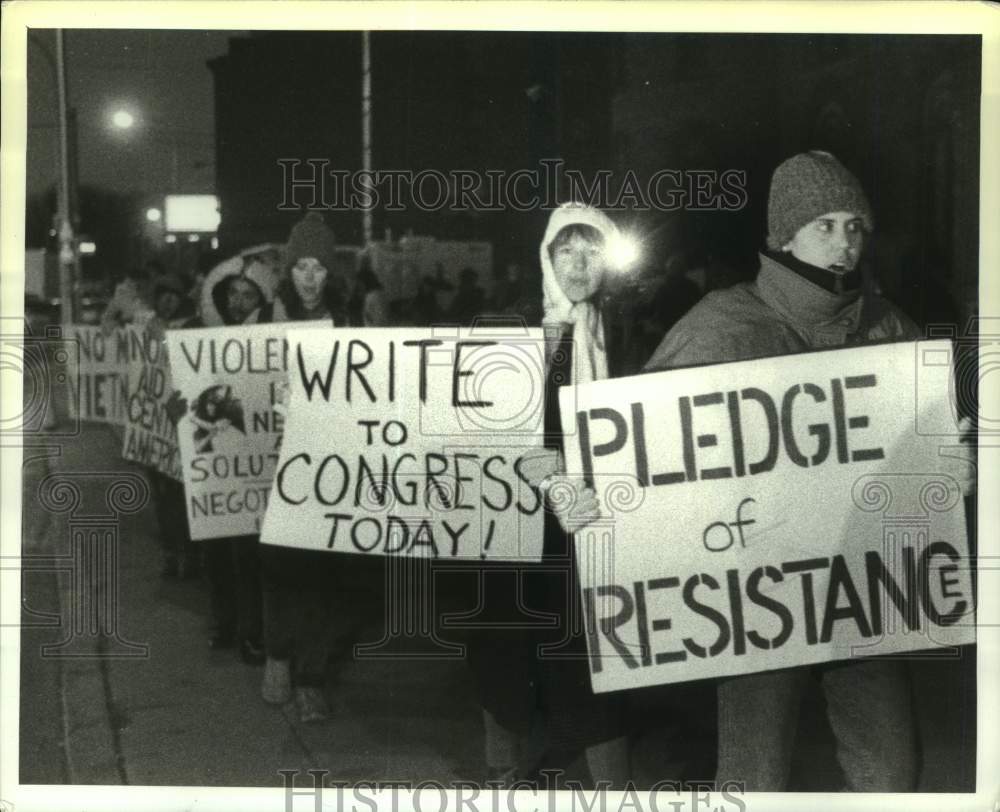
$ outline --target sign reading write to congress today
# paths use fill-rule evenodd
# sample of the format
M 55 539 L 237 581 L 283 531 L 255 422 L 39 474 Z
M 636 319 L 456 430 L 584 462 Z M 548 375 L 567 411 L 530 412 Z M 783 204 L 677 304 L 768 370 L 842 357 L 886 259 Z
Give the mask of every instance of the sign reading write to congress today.
M 542 541 L 542 505 L 521 467 L 522 455 L 542 445 L 544 354 L 542 330 L 492 329 L 436 329 L 294 330 L 289 332 L 289 414 L 272 494 L 261 536 L 264 543 L 346 553 L 412 557 L 540 560 Z
M 561 389 L 562 425 L 576 429 L 566 440 L 567 467 L 593 480 L 605 516 L 575 536 L 593 684 L 595 692 L 755 672 L 821 662 L 973 643 L 975 633 L 964 507 L 959 485 L 939 451 L 957 444 L 956 421 L 951 412 L 949 342 L 917 342 L 825 352 L 665 372 L 585 385 L 572 396 Z M 954 437 L 942 444 L 941 426 L 950 426 Z M 632 489 L 627 497 L 621 495 L 623 481 Z
M 141 351 L 136 359 L 130 361 L 128 368 L 128 394 L 122 451 L 123 458 L 149 467 L 178 481 L 182 479 L 176 427 L 169 413 L 168 402 L 174 391 L 172 384 L 167 349 L 163 339 L 144 328 L 130 326 L 126 328 L 130 341 L 141 345 Z
M 281 407 L 289 357 L 286 336 L 290 323 L 252 325 L 178 330 L 166 332 L 174 385 L 182 397 L 184 414 L 177 426 L 191 537 L 196 540 L 256 534 L 266 509 L 285 421 Z M 321 331 L 332 332 L 332 327 L 324 321 Z
M 143 352 L 141 334 L 118 327 L 106 334 L 99 325 L 70 325 L 67 337 L 77 345 L 78 351 L 69 355 L 71 367 L 68 379 L 68 400 L 70 416 L 81 420 L 102 422 L 117 425 L 125 425 L 129 393 L 128 372 L 129 364 L 140 360 Z

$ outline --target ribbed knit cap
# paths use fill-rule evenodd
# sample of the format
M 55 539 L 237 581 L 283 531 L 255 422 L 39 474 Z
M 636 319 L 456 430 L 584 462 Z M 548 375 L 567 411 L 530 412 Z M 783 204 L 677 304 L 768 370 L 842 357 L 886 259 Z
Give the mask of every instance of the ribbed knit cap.
M 830 153 L 821 151 L 811 151 L 793 156 L 779 165 L 773 174 L 768 201 L 768 248 L 779 252 L 791 240 L 801 227 L 824 214 L 840 211 L 851 212 L 861 218 L 866 231 L 871 232 L 873 228 L 873 217 L 869 202 L 857 178 Z
M 317 212 L 310 212 L 292 228 L 285 251 L 285 263 L 288 268 L 293 267 L 300 258 L 311 257 L 316 259 L 331 273 L 336 266 L 335 237 L 333 231 L 326 225 L 321 215 Z

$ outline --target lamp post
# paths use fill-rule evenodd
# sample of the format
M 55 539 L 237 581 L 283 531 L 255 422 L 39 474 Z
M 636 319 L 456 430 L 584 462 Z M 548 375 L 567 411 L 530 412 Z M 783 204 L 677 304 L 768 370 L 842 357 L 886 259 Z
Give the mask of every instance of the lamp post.
M 80 274 L 80 266 L 74 230 L 73 201 L 75 186 L 74 172 L 76 163 L 76 151 L 75 126 L 71 134 L 72 114 L 68 104 L 64 35 L 63 29 L 55 29 L 55 57 L 40 38 L 32 38 L 51 68 L 54 75 L 57 94 L 58 162 L 59 170 L 57 202 L 57 235 L 59 243 L 59 278 L 60 322 L 64 325 L 73 324 L 75 313 L 76 283 Z

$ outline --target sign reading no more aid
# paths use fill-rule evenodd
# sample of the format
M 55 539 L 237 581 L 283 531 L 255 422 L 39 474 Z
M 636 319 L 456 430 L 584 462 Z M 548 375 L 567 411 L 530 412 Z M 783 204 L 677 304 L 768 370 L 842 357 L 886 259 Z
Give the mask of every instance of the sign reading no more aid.
M 544 352 L 542 330 L 490 329 L 471 330 L 380 329 L 289 332 L 289 415 L 261 540 L 265 543 L 336 552 L 409 557 L 540 560 L 542 544 L 542 506 L 540 494 L 530 486 L 521 467 L 523 454 L 541 446 Z
M 128 368 L 128 395 L 122 451 L 122 458 L 147 466 L 180 482 L 182 477 L 176 427 L 169 413 L 168 401 L 173 392 L 166 344 L 144 327 L 129 326 L 124 329 L 129 335 L 131 345 L 134 341 L 141 345 L 142 351 L 138 358 L 130 361 Z
M 566 447 L 568 468 L 591 478 L 605 506 L 604 483 L 628 478 L 639 493 L 628 509 L 613 511 L 575 537 L 594 688 L 597 692 L 776 669 L 813 663 L 974 643 L 975 633 L 964 506 L 959 487 L 939 453 L 943 438 L 919 433 L 919 425 L 955 426 L 949 397 L 950 365 L 917 369 L 926 349 L 949 351 L 947 342 L 919 342 L 824 352 L 672 371 L 591 384 L 560 397 L 564 424 L 577 428 Z

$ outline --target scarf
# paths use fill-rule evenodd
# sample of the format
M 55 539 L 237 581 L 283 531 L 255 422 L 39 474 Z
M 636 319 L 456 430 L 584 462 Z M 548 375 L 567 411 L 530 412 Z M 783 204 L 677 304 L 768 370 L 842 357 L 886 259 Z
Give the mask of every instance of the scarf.
M 549 253 L 549 247 L 558 233 L 567 226 L 578 224 L 591 226 L 603 234 L 606 245 L 610 245 L 617 232 L 616 227 L 604 213 L 594 208 L 576 203 L 567 203 L 552 212 L 539 250 L 543 275 L 543 324 L 547 335 L 557 339 L 546 343 L 548 347 L 554 346 L 562 335 L 570 333 L 574 344 L 574 362 L 572 366 L 570 384 L 584 383 L 608 378 L 608 369 L 602 318 L 599 309 L 592 299 L 574 303 L 566 296 L 556 278 Z

